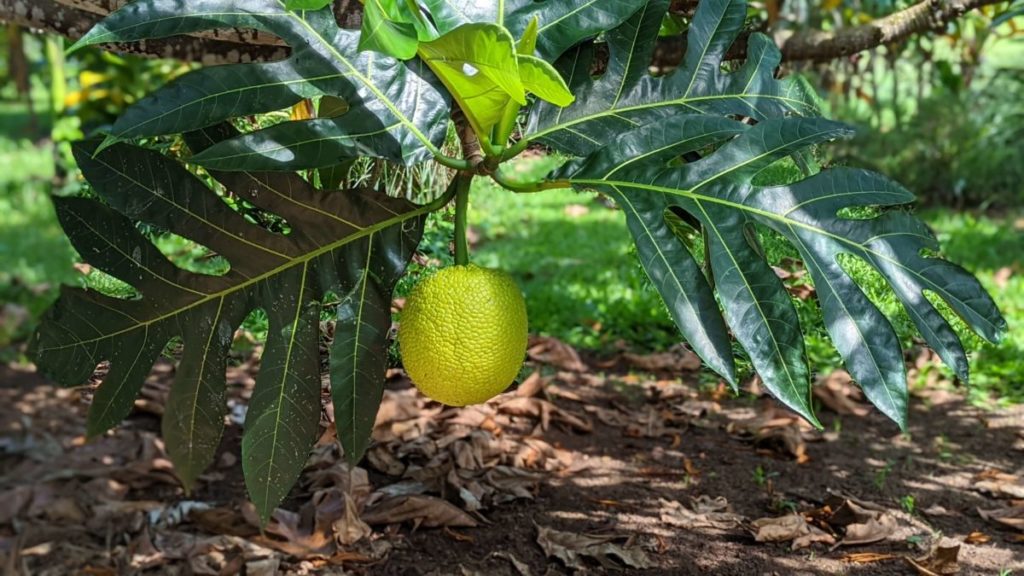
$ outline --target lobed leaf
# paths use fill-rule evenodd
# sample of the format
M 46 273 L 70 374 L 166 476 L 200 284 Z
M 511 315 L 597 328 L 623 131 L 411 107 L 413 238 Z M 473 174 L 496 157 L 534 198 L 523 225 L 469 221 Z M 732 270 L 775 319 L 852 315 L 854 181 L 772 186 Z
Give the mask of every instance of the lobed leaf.
M 828 330 L 849 370 L 873 404 L 902 427 L 906 425 L 907 391 L 903 355 L 892 327 L 838 263 L 841 253 L 856 256 L 871 264 L 890 283 L 926 339 L 956 371 L 966 378 L 966 359 L 955 333 L 924 295 L 934 292 L 983 337 L 995 341 L 1007 325 L 979 282 L 959 267 L 922 253 L 938 248 L 934 238 L 920 221 L 895 207 L 911 201 L 913 196 L 895 183 L 867 171 L 845 168 L 826 170 L 787 186 L 754 186 L 752 178 L 770 164 L 812 146 L 851 134 L 844 125 L 818 118 L 773 118 L 752 126 L 715 116 L 686 115 L 663 119 L 627 132 L 587 157 L 564 167 L 559 175 L 577 186 L 605 190 L 623 205 L 646 266 L 695 350 L 720 373 L 725 341 L 717 322 L 704 320 L 703 326 L 713 326 L 714 341 L 685 322 L 697 316 L 696 306 L 676 307 L 678 299 L 708 301 L 708 287 L 691 276 L 697 267 L 677 239 L 673 244 L 666 232 L 666 209 L 680 209 L 699 221 L 706 233 L 710 266 L 727 323 L 771 393 L 813 423 L 817 423 L 810 402 L 810 383 L 800 327 L 788 294 L 756 245 L 755 225 L 770 228 L 791 242 L 799 251 L 814 280 Z M 679 164 L 675 159 L 685 152 L 707 146 L 709 140 L 724 142 L 716 150 L 693 162 Z M 843 218 L 843 209 L 868 206 L 891 208 L 870 219 Z M 679 276 L 690 276 L 688 284 L 673 284 L 670 268 Z M 657 257 L 657 248 L 673 257 Z
M 254 28 L 280 37 L 293 49 L 289 58 L 279 62 L 238 64 L 203 68 L 182 76 L 127 109 L 109 131 L 113 140 L 178 133 L 205 128 L 231 118 L 283 109 L 307 98 L 322 95 L 336 96 L 348 102 L 351 111 L 317 127 L 324 137 L 333 128 L 333 137 L 343 144 L 334 147 L 335 153 L 369 152 L 373 155 L 408 164 L 436 155 L 446 133 L 451 101 L 431 72 L 418 62 L 406 63 L 377 53 L 358 51 L 360 32 L 340 29 L 329 6 L 319 10 L 292 11 L 276 0 L 191 0 L 185 8 L 180 0 L 137 0 L 106 17 L 72 47 L 111 42 L 129 42 L 222 28 Z M 350 145 L 354 133 L 374 132 L 376 136 L 360 149 Z M 248 166 L 259 165 L 260 150 L 252 150 Z M 286 146 L 305 142 L 278 141 Z
M 263 308 L 271 326 L 243 435 L 243 462 L 248 490 L 265 521 L 298 477 L 315 437 L 320 417 L 319 306 L 325 292 L 342 295 L 332 365 L 335 393 L 370 391 L 346 423 L 347 409 L 339 410 L 339 429 L 362 432 L 376 407 L 372 393 L 382 385 L 385 365 L 380 357 L 350 357 L 363 346 L 385 348 L 391 290 L 418 244 L 426 212 L 432 209 L 364 190 L 318 191 L 295 174 L 214 171 L 212 175 L 232 193 L 286 220 L 291 230 L 287 235 L 275 234 L 243 218 L 181 164 L 154 151 L 120 143 L 101 150 L 96 140 L 75 145 L 76 160 L 103 203 L 79 198 L 55 199 L 62 226 L 83 258 L 92 265 L 132 285 L 142 296 L 127 301 L 80 289 L 66 288 L 33 337 L 32 349 L 41 370 L 64 385 L 80 385 L 101 361 L 110 360 L 110 369 L 98 391 L 89 415 L 89 434 L 97 435 L 126 417 L 151 366 L 172 336 L 183 337 L 184 351 L 163 422 L 168 451 L 184 483 L 189 487 L 214 457 L 223 427 L 225 364 L 235 329 L 253 308 Z M 227 259 L 231 269 L 221 277 L 188 272 L 171 263 L 136 229 L 135 222 L 145 222 L 197 242 Z M 188 136 L 190 147 L 199 152 L 236 133 L 223 126 Z M 349 441 L 352 456 L 361 451 Z
M 742 0 L 702 0 L 688 30 L 686 54 L 680 67 L 664 76 L 654 78 L 649 70 L 660 27 L 668 8 L 669 0 L 650 0 L 624 23 L 605 34 L 609 56 L 605 72 L 595 79 L 591 75 L 595 53 L 593 44 L 582 44 L 563 56 L 559 67 L 576 99 L 575 104 L 564 109 L 542 104 L 533 109 L 528 120 L 528 132 L 537 139 L 565 153 L 581 156 L 591 153 L 625 131 L 674 115 L 700 113 L 749 117 L 758 120 L 789 114 L 803 115 L 815 113 L 814 99 L 802 92 L 802 85 L 792 79 L 778 80 L 773 76 L 781 58 L 773 42 L 763 34 L 752 34 L 748 41 L 747 60 L 735 72 L 724 72 L 722 68 L 726 53 L 741 32 L 746 13 L 746 3 Z

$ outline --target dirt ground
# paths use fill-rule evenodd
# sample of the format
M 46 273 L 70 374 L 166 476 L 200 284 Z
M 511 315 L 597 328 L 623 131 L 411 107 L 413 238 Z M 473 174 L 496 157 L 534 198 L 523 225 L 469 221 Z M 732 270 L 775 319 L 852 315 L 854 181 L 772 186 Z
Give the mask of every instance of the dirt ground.
M 174 373 L 170 363 L 159 364 L 132 416 L 117 430 L 89 442 L 82 436 L 91 388 L 58 390 L 28 368 L 0 367 L 0 564 L 6 574 L 241 574 L 522 575 L 569 574 L 1024 574 L 1024 408 L 983 412 L 939 383 L 916 392 L 907 434 L 867 407 L 841 372 L 823 379 L 816 390 L 825 431 L 815 431 L 754 390 L 736 397 L 722 387 L 699 383 L 693 359 L 686 351 L 585 362 L 557 340 L 533 339 L 530 369 L 519 388 L 481 406 L 452 410 L 423 400 L 398 371 L 392 374 L 376 427 L 374 446 L 358 469 L 346 466 L 332 434 L 330 407 L 324 407 L 323 431 L 299 484 L 262 534 L 246 499 L 239 461 L 241 424 L 257 361 L 249 359 L 229 368 L 230 413 L 220 456 L 192 495 L 183 494 L 159 440 L 160 403 Z

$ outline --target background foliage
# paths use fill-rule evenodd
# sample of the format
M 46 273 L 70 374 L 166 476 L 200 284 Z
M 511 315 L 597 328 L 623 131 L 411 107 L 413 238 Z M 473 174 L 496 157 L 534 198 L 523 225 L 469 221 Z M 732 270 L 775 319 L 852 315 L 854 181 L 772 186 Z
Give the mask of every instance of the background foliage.
M 79 86 L 61 85 L 69 67 L 56 40 L 45 40 L 46 72 L 53 87 L 47 99 L 58 192 L 87 197 L 55 201 L 62 224 L 87 260 L 124 278 L 136 278 L 140 294 L 81 263 L 88 291 L 66 291 L 35 346 L 50 371 L 69 383 L 85 379 L 97 360 L 112 359 L 114 384 L 101 386 L 90 434 L 99 434 L 126 414 L 146 372 L 171 337 L 181 332 L 187 344 L 180 372 L 197 375 L 195 389 L 176 386 L 168 404 L 195 420 L 176 427 L 176 417 L 164 417 L 169 448 L 189 484 L 213 458 L 219 433 L 206 434 L 201 444 L 187 438 L 198 414 L 206 427 L 219 429 L 223 415 L 200 409 L 223 405 L 221 369 L 231 343 L 230 331 L 256 306 L 265 316 L 249 322 L 249 330 L 267 333 L 263 368 L 243 443 L 246 478 L 263 520 L 287 493 L 313 440 L 318 388 L 317 325 L 337 317 L 332 365 L 335 410 L 350 427 L 370 429 L 374 395 L 361 396 L 361 379 L 382 380 L 385 359 L 357 352 L 381 347 L 390 324 L 387 296 L 419 236 L 423 212 L 407 204 L 379 210 L 370 198 L 324 212 L 308 193 L 311 183 L 293 174 L 289 180 L 258 173 L 230 181 L 219 170 L 324 169 L 339 157 L 354 158 L 371 149 L 380 159 L 417 163 L 445 147 L 448 98 L 426 79 L 421 60 L 407 66 L 383 59 L 383 67 L 365 53 L 347 52 L 358 36 L 338 29 L 331 12 L 266 14 L 265 20 L 234 13 L 224 24 L 260 27 L 285 38 L 295 49 L 286 63 L 210 67 L 178 78 L 184 67 L 135 65 L 121 57 L 79 60 Z M 925 234 L 882 234 L 913 228 L 904 212 L 886 212 L 884 219 L 836 216 L 849 190 L 870 194 L 870 203 L 901 204 L 909 197 L 897 186 L 856 170 L 838 168 L 865 151 L 891 173 L 901 161 L 917 167 L 938 160 L 949 172 L 918 183 L 937 203 L 1004 205 L 1014 196 L 1012 177 L 994 176 L 1015 154 L 1018 114 L 999 115 L 993 94 L 1017 93 L 1017 74 L 996 67 L 987 80 L 980 56 L 990 37 L 998 40 L 988 20 L 958 34 L 959 68 L 917 46 L 931 64 L 930 90 L 921 66 L 914 101 L 906 106 L 899 68 L 913 57 L 900 57 L 903 45 L 870 54 L 869 68 L 807 70 L 779 81 L 773 76 L 778 54 L 765 35 L 752 35 L 745 65 L 720 67 L 719 59 L 743 24 L 743 7 L 690 24 L 689 49 L 673 75 L 646 77 L 658 27 L 671 36 L 658 13 L 639 12 L 605 36 L 608 54 L 603 75 L 593 75 L 594 49 L 587 45 L 560 62 L 578 104 L 563 109 L 539 105 L 527 117 L 540 142 L 585 159 L 561 165 L 556 174 L 576 183 L 592 184 L 626 210 L 630 230 L 637 237 L 641 259 L 674 308 L 671 313 L 700 356 L 732 383 L 732 346 L 702 275 L 673 272 L 677 293 L 664 273 L 651 272 L 650 244 L 664 228 L 675 247 L 672 268 L 697 265 L 663 220 L 666 208 L 681 208 L 700 220 L 707 235 L 687 240 L 696 254 L 706 250 L 732 333 L 774 395 L 815 422 L 806 388 L 803 341 L 795 327 L 797 318 L 816 319 L 814 305 L 823 306 L 830 331 L 871 401 L 903 426 L 906 395 L 902 379 L 904 363 L 892 338 L 907 340 L 911 319 L 938 336 L 939 354 L 966 378 L 958 344 L 920 296 L 921 288 L 946 292 L 933 282 L 936 265 L 920 258 L 931 246 Z M 652 294 L 631 250 L 606 252 L 632 265 L 614 283 L 622 294 L 585 292 L 578 296 L 612 319 L 611 326 L 633 326 L 613 346 L 642 346 L 673 336 L 635 327 L 665 325 L 665 309 Z M 765 120 L 782 114 L 806 115 L 808 86 L 821 85 L 838 117 L 845 112 L 885 134 L 879 153 L 864 143 L 821 161 L 834 167 L 809 177 L 784 162 L 768 173 L 757 173 L 787 155 L 844 134 L 842 127 L 813 119 Z M 460 56 L 466 63 L 486 51 L 485 73 L 470 86 L 485 92 L 499 86 L 509 96 L 480 105 L 462 102 L 473 126 L 506 134 L 512 126 L 487 111 L 524 98 L 524 85 L 564 108 L 572 100 L 515 72 L 514 39 L 496 26 L 485 30 L 508 50 L 489 53 L 490 44 Z M 991 115 L 935 136 L 958 145 L 936 152 L 886 149 L 885 138 L 921 138 L 938 101 L 985 102 Z M 944 312 L 959 329 L 997 316 L 967 278 L 949 284 Z M 846 262 L 835 266 L 836 235 L 854 239 L 843 246 L 872 261 L 881 251 L 895 254 L 917 272 L 880 268 L 899 286 L 910 318 L 894 303 L 893 295 L 877 272 Z M 535 317 L 535 329 L 546 331 L 549 319 L 564 338 L 580 335 L 580 325 L 603 332 L 600 319 Z M 421 42 L 420 52 L 451 89 L 462 73 L 443 69 L 444 39 Z M 230 119 L 257 129 L 239 138 L 176 134 Z M 131 40 L 160 33 L 128 27 L 119 37 L 116 19 L 90 33 L 90 38 Z M 324 114 L 326 92 L 363 105 L 343 121 Z M 74 159 L 65 143 L 109 122 L 123 106 L 133 105 L 104 130 L 112 135 L 77 148 Z M 667 121 L 663 112 L 679 108 L 713 115 L 739 114 L 760 119 L 754 128 L 721 118 L 678 116 Z M 680 168 L 644 159 L 651 150 L 701 155 Z M 848 274 L 867 286 L 900 334 L 890 334 L 882 316 L 849 283 Z M 352 165 L 302 173 L 310 182 L 352 179 Z M 351 229 L 335 231 L 294 211 L 342 214 Z M 347 452 L 358 458 L 366 432 L 338 427 Z M 145 144 L 166 153 L 166 157 L 115 144 L 121 138 L 144 138 Z M 321 299 L 362 284 L 359 301 L 350 298 L 320 306 Z M 133 89 L 168 80 L 172 83 L 161 93 L 138 98 Z M 164 255 L 199 275 L 159 272 Z M 33 102 L 32 76 L 22 73 L 14 91 Z M 811 306 L 795 310 L 774 275 Z M 283 422 L 303 421 L 302 430 L 286 428 L 288 438 L 279 452 L 279 431 Z M 378 233 L 410 236 L 402 243 L 377 246 Z M 762 249 L 792 270 L 771 270 L 761 261 Z M 812 350 L 827 341 L 820 323 L 812 321 Z M 680 281 L 700 305 L 679 307 Z M 39 313 L 31 307 L 10 308 L 29 325 Z M 823 283 L 814 291 L 799 259 L 813 259 L 810 274 Z M 766 23 L 792 26 L 794 19 L 769 11 Z M 270 195 L 257 199 L 246 177 L 263 184 Z M 25 71 L 25 43 L 9 43 L 10 55 L 22 58 Z M 646 188 L 661 194 L 629 200 L 627 191 Z M 107 320 L 99 309 L 120 307 L 129 313 Z M 577 219 L 591 212 L 581 203 L 563 215 Z M 187 158 L 205 168 L 187 171 L 174 158 Z M 599 139 L 609 132 L 626 132 L 608 147 Z M 195 237 L 228 260 L 176 235 Z M 776 239 L 777 233 L 801 245 L 799 253 Z M 980 154 L 991 145 L 1011 150 L 1004 155 Z M 772 193 L 750 194 L 763 184 L 780 184 Z M 145 326 L 145 338 L 117 336 Z M 255 241 L 243 219 L 260 224 Z M 289 118 L 265 114 L 293 106 Z M 615 215 L 605 198 L 593 208 Z M 82 183 L 75 162 L 97 188 Z M 605 177 L 618 172 L 614 186 L 604 187 Z M 888 64 L 890 77 L 879 76 L 879 63 Z M 311 118 L 308 107 L 319 107 L 322 118 Z M 260 259 L 241 245 L 260 248 Z

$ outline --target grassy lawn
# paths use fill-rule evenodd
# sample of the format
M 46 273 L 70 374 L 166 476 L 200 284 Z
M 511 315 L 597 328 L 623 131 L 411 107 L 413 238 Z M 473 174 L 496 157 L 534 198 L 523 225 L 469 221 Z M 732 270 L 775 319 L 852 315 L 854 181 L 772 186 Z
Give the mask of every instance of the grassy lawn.
M 639 350 L 663 349 L 681 340 L 664 307 L 638 263 L 622 214 L 595 195 L 559 190 L 536 194 L 513 194 L 480 179 L 472 196 L 471 227 L 477 236 L 473 256 L 475 263 L 508 270 L 519 282 L 527 297 L 532 331 L 557 337 L 579 347 L 607 351 L 624 347 Z M 9 167 L 0 174 L 0 299 L 19 306 L 36 319 L 55 297 L 59 283 L 83 284 L 83 276 L 72 267 L 77 255 L 62 235 L 47 196 L 53 161 L 49 147 L 36 147 L 26 141 L 0 137 L 0 165 Z M 1024 353 L 1024 334 L 1018 328 L 1024 315 L 1024 276 L 1020 275 L 1024 241 L 1024 214 L 981 215 L 934 211 L 923 214 L 939 235 L 945 254 L 974 272 L 993 294 L 1010 323 L 1011 332 L 1001 344 L 991 345 L 972 337 L 965 341 L 972 354 L 972 397 L 983 404 L 1000 395 L 1004 402 L 1024 402 L 1021 358 Z M 820 324 L 815 325 L 816 305 L 810 300 L 796 302 L 808 333 L 807 348 L 814 370 L 822 372 L 841 365 Z M 905 316 L 879 280 L 865 274 L 860 278 L 869 293 L 893 316 L 899 329 L 906 324 Z M 451 231 L 451 223 L 434 216 L 425 247 L 443 261 Z M 15 323 L 0 316 L 0 348 L 28 336 L 32 319 Z M 514 177 L 524 180 L 540 176 L 557 164 L 553 158 L 535 157 L 516 166 Z M 766 251 L 775 257 L 793 253 L 790 248 L 765 237 Z M 911 334 L 903 329 L 907 344 Z
M 533 331 L 558 337 L 578 346 L 588 348 L 608 348 L 621 341 L 632 347 L 659 348 L 678 340 L 676 330 L 657 293 L 648 281 L 637 259 L 621 212 L 610 209 L 596 195 L 564 190 L 545 191 L 541 194 L 514 194 L 499 188 L 489 180 L 479 180 L 472 197 L 470 224 L 481 236 L 472 258 L 478 264 L 506 269 L 516 277 L 525 293 Z M 517 166 L 521 171 L 516 176 L 523 180 L 541 176 L 557 164 L 551 158 L 536 158 Z

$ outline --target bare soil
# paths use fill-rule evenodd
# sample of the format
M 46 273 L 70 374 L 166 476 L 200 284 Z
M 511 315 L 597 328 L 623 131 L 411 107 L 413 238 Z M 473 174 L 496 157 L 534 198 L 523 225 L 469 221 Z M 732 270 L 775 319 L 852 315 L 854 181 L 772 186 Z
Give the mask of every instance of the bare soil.
M 91 389 L 59 390 L 27 368 L 0 367 L 0 567 L 8 574 L 485 574 L 489 576 L 535 574 L 989 574 L 1024 573 L 1024 408 L 981 411 L 941 384 L 915 392 L 909 430 L 904 434 L 876 411 L 867 411 L 851 385 L 837 385 L 847 402 L 822 402 L 823 431 L 815 431 L 766 398 L 697 385 L 695 372 L 636 374 L 620 363 L 580 362 L 563 354 L 534 354 L 536 372 L 519 389 L 478 408 L 445 409 L 418 396 L 399 372 L 391 378 L 375 433 L 376 446 L 356 470 L 345 465 L 330 431 L 331 410 L 325 408 L 323 434 L 299 485 L 262 535 L 246 502 L 239 461 L 241 406 L 251 390 L 254 360 L 230 369 L 231 413 L 219 457 L 194 494 L 185 495 L 158 439 L 160 404 L 174 371 L 163 363 L 151 378 L 133 416 L 118 429 L 90 442 L 82 436 Z M 873 517 L 863 544 L 849 544 L 858 528 L 830 517 L 840 500 Z M 773 525 L 795 514 L 795 525 L 825 540 L 796 547 L 785 534 L 767 538 L 762 519 Z M 1007 510 L 1004 522 L 982 517 L 978 510 Z

